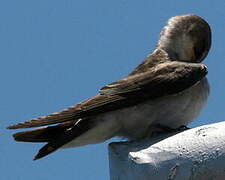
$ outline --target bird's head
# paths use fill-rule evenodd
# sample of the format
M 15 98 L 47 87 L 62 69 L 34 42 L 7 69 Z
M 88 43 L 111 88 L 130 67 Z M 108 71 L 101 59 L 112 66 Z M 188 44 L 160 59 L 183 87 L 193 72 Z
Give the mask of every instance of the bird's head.
M 166 26 L 162 30 L 160 34 L 160 38 L 157 47 L 166 51 L 171 59 L 187 62 L 194 62 L 192 63 L 201 62 L 206 56 L 210 48 L 211 44 L 211 31 L 209 26 L 207 22 L 201 18 L 195 15 L 188 14 L 188 15 L 175 16 L 169 19 Z

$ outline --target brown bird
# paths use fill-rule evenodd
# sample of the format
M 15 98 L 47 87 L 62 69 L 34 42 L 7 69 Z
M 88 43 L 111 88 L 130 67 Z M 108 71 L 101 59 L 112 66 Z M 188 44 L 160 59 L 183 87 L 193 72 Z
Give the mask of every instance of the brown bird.
M 186 125 L 194 120 L 201 110 L 207 99 L 209 92 L 209 87 L 206 77 L 207 69 L 204 65 L 200 63 L 206 56 L 210 48 L 211 42 L 211 31 L 208 23 L 198 16 L 189 14 L 170 18 L 160 34 L 160 38 L 154 51 L 138 66 L 126 77 L 104 87 L 99 90 L 99 94 L 72 106 L 62 111 L 13 125 L 9 126 L 8 129 L 28 128 L 46 126 L 37 129 L 16 133 L 13 136 L 16 141 L 33 142 L 47 142 L 33 159 L 39 159 L 55 151 L 60 148 L 76 147 L 91 144 L 99 143 L 115 136 L 125 137 L 130 140 L 139 139 L 150 135 L 155 132 L 158 126 L 175 129 Z

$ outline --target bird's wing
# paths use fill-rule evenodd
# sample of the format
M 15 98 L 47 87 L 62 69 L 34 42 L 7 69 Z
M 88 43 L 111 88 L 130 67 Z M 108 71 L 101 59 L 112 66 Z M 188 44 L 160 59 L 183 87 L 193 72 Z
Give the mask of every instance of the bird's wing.
M 144 73 L 140 73 L 123 79 L 110 84 L 100 89 L 100 94 L 107 95 L 118 95 L 127 96 L 136 95 L 144 93 L 149 98 L 155 98 L 180 92 L 189 87 L 193 85 L 207 74 L 207 69 L 204 65 L 195 63 L 187 63 L 174 61 L 172 62 L 168 62 L 162 63 L 158 65 L 154 68 Z
M 158 64 L 171 61 L 168 55 L 164 50 L 160 49 L 155 49 L 157 50 L 153 50 L 155 51 L 149 55 L 128 75 L 133 75 L 149 71 L 149 69 L 154 67 Z
M 110 84 L 100 89 L 100 94 L 93 97 L 59 112 L 14 125 L 7 127 L 10 129 L 27 128 L 53 124 L 65 122 L 70 121 L 75 121 L 81 118 L 88 117 L 100 114 L 105 112 L 110 111 L 129 106 L 134 105 L 143 101 L 169 95 L 178 93 L 192 86 L 204 77 L 207 73 L 207 69 L 204 65 L 200 64 L 172 61 L 168 62 L 162 63 L 154 67 L 143 73 L 138 73 L 127 77 L 123 79 L 116 82 Z

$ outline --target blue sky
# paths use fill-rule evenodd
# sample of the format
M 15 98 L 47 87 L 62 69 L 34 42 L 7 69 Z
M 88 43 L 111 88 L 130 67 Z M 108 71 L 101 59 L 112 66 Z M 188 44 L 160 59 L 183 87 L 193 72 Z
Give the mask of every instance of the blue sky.
M 90 180 L 104 180 L 109 179 L 107 146 L 108 142 L 79 148 L 62 150 L 38 161 L 32 161 L 32 157 L 41 146 L 40 144 L 22 143 L 15 143 L 11 137 L 12 132 L 4 128 L 9 125 L 60 110 L 96 94 L 99 88 L 124 76 L 130 71 L 153 50 L 159 36 L 159 32 L 169 17 L 182 14 L 193 13 L 202 17 L 211 25 L 213 38 L 212 47 L 208 56 L 204 62 L 208 67 L 208 77 L 211 87 L 211 93 L 206 107 L 197 120 L 190 127 L 217 122 L 225 120 L 225 82 L 224 78 L 225 66 L 225 32 L 225 2 L 212 0 L 202 1 L 191 0 L 187 1 L 173 0 L 169 1 L 161 0 L 143 0 L 139 1 L 133 0 L 116 0 L 112 1 L 100 0 L 66 0 L 62 1 L 56 0 L 41 0 L 37 1 L 31 0 L 0 0 L 0 45 L 1 53 L 0 80 L 1 84 L 0 95 L 0 107 L 1 117 L 0 130 L 1 134 L 0 141 L 0 179 L 15 180 L 45 180 L 50 179 L 59 180 L 63 179 Z

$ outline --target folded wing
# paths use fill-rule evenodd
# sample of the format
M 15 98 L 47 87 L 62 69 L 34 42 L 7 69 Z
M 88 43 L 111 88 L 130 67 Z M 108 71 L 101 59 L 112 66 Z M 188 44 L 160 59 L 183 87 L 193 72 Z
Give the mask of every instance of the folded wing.
M 108 111 L 112 111 L 121 108 L 131 106 L 146 100 L 153 99 L 164 96 L 175 94 L 181 92 L 186 89 L 192 86 L 204 77 L 207 73 L 207 68 L 201 64 L 180 62 L 176 61 L 168 61 L 164 63 L 161 63 L 145 72 L 127 76 L 123 79 L 110 84 L 100 89 L 99 94 L 82 102 L 68 108 L 62 111 L 21 123 L 7 127 L 9 129 L 28 128 L 41 126 L 72 121 L 75 123 L 80 118 L 84 118 L 94 116 Z

